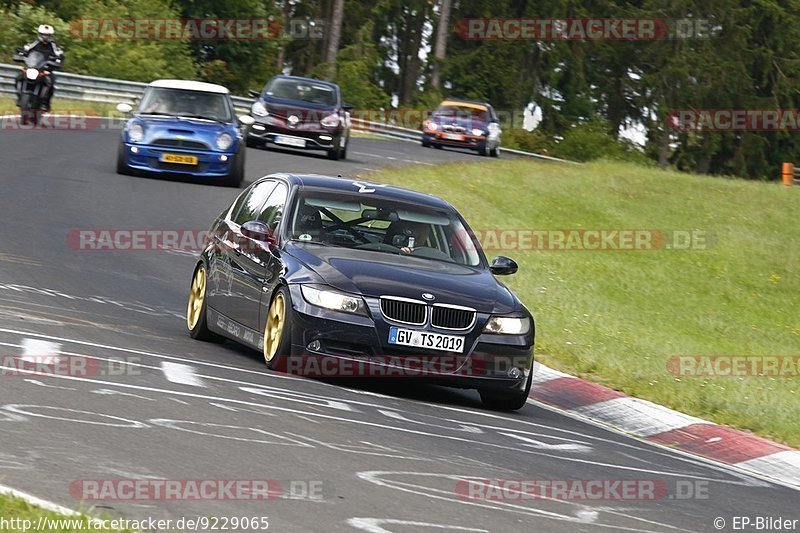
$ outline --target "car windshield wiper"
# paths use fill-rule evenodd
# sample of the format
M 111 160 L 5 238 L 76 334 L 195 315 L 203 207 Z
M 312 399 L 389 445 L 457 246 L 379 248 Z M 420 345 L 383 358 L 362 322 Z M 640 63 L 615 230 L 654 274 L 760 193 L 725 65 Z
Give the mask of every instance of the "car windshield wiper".
M 167 113 L 159 112 L 140 112 L 137 114 L 141 115 L 154 116 L 175 117 L 175 115 Z
M 322 241 L 314 240 L 308 240 L 296 238 L 291 238 L 293 239 L 289 239 L 290 241 L 310 244 L 314 244 L 324 246 L 331 246 L 330 244 Z

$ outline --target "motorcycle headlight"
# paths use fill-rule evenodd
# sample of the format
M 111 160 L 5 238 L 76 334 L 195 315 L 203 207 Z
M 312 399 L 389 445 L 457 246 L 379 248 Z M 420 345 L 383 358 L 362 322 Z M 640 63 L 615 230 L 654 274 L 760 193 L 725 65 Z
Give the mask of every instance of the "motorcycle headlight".
M 304 284 L 301 288 L 302 294 L 306 301 L 313 305 L 331 310 L 357 314 L 366 315 L 366 305 L 362 298 L 350 296 L 345 294 L 330 290 L 318 289 Z
M 230 134 L 223 132 L 217 137 L 216 141 L 216 145 L 219 150 L 226 150 L 232 146 L 233 142 L 233 138 Z
M 29 68 L 27 69 L 26 70 L 26 76 L 28 80 L 34 81 L 38 78 L 39 74 L 38 70 L 34 68 Z
M 485 333 L 521 335 L 530 332 L 530 319 L 527 317 L 510 317 L 492 316 L 487 323 L 483 331 Z
M 129 127 L 128 133 L 129 139 L 133 142 L 137 142 L 141 141 L 144 136 L 144 130 L 142 125 L 137 123 Z
M 334 113 L 323 118 L 320 122 L 322 126 L 330 128 L 334 128 L 338 126 L 340 122 L 340 118 L 338 114 Z
M 472 135 L 475 136 L 483 136 L 484 134 L 483 130 L 477 128 L 472 130 Z
M 257 101 L 251 106 L 251 111 L 253 115 L 263 117 L 270 115 L 265 107 L 261 101 Z

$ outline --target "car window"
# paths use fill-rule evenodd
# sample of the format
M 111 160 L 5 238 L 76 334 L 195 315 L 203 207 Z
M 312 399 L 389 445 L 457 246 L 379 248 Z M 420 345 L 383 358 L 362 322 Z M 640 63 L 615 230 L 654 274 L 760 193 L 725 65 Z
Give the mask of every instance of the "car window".
M 326 84 L 318 83 L 311 81 L 280 78 L 276 78 L 268 84 L 265 90 L 265 95 L 282 99 L 303 101 L 316 104 L 328 106 L 336 106 L 338 100 L 335 87 Z
M 281 219 L 288 194 L 288 188 L 284 183 L 279 183 L 276 188 L 272 192 L 263 207 L 258 217 L 258 220 L 267 224 L 270 229 L 275 231 Z
M 272 180 L 268 180 L 254 185 L 244 197 L 238 210 L 234 210 L 233 220 L 236 224 L 241 225 L 249 221 L 256 219 L 261 208 L 265 201 L 276 186 L 276 182 Z
M 218 93 L 156 87 L 148 87 L 138 108 L 138 112 L 142 114 L 158 114 L 174 116 L 184 116 L 199 117 L 230 122 L 232 118 L 229 95 Z

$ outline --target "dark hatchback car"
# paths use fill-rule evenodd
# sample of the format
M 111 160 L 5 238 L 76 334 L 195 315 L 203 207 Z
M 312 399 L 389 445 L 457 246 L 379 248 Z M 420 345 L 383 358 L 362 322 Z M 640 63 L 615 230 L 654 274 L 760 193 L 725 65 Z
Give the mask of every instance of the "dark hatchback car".
M 501 131 L 498 118 L 492 106 L 488 103 L 464 100 L 449 99 L 442 102 L 426 121 L 422 125 L 422 146 L 440 148 L 447 146 L 475 150 L 483 156 L 499 157 L 500 141 Z
M 202 252 L 194 270 L 187 311 L 187 326 L 192 337 L 203 340 L 232 339 L 262 352 L 269 368 L 307 375 L 412 377 L 432 380 L 456 387 L 477 389 L 486 407 L 507 410 L 519 409 L 525 404 L 532 381 L 534 326 L 532 315 L 514 294 L 494 276 L 515 273 L 518 265 L 502 256 L 489 263 L 463 218 L 448 202 L 436 197 L 399 188 L 324 176 L 303 176 L 276 174 L 257 180 L 214 220 L 208 245 Z
M 260 93 L 254 90 L 249 93 L 258 99 L 251 107 L 251 114 L 256 122 L 248 129 L 247 145 L 252 147 L 265 146 L 270 143 L 286 148 L 321 150 L 326 151 L 329 158 L 335 160 L 346 158 L 350 134 L 350 120 L 349 111 L 353 107 L 343 103 L 339 87 L 334 83 L 308 78 L 279 75 L 272 78 Z

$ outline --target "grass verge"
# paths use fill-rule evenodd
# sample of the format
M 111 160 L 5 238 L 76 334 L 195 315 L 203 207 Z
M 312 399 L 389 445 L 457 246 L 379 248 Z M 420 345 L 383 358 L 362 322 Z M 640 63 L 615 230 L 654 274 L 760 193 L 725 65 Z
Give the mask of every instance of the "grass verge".
M 457 206 L 474 229 L 619 229 L 700 230 L 708 239 L 707 249 L 640 251 L 579 251 L 505 250 L 486 251 L 488 256 L 509 255 L 521 265 L 518 274 L 503 279 L 521 298 L 537 318 L 537 357 L 542 363 L 680 411 L 753 432 L 798 447 L 800 443 L 800 419 L 796 416 L 800 402 L 800 377 L 687 377 L 668 370 L 672 356 L 769 355 L 800 356 L 800 186 L 784 190 L 780 185 L 669 172 L 622 163 L 594 163 L 578 166 L 521 160 L 502 160 L 490 163 L 390 168 L 372 174 L 370 179 L 439 195 Z
M 89 524 L 90 518 L 84 515 L 78 516 L 66 516 L 53 512 L 45 510 L 22 499 L 6 494 L 0 494 L 0 532 L 18 532 L 41 531 L 55 533 L 97 531 L 107 533 L 113 533 L 130 532 L 131 530 L 104 528 Z
M 116 104 L 99 102 L 93 102 L 78 100 L 60 99 L 56 93 L 51 103 L 51 114 L 63 114 L 86 115 L 106 117 L 114 117 L 121 118 L 126 116 L 116 110 Z M 5 115 L 18 113 L 18 109 L 16 106 L 16 100 L 12 97 L 2 96 L 0 99 L 0 114 Z

